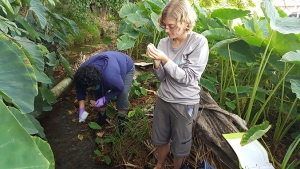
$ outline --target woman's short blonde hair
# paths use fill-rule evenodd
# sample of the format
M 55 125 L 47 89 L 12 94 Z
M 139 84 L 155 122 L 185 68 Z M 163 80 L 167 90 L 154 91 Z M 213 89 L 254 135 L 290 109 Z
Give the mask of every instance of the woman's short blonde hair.
M 186 31 L 190 31 L 194 28 L 197 17 L 195 10 L 193 8 L 190 3 L 186 0 L 170 0 L 169 2 L 162 11 L 161 15 L 158 20 L 158 21 L 160 27 L 164 27 L 166 25 L 162 22 L 165 18 L 169 18 L 176 21 L 177 23 L 179 22 L 183 22 L 187 23 Z

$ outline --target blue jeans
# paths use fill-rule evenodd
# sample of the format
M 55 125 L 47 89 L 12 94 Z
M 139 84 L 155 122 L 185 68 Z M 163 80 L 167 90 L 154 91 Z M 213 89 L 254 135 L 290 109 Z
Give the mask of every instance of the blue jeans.
M 124 81 L 124 88 L 123 92 L 119 95 L 117 96 L 116 109 L 119 110 L 128 110 L 129 104 L 128 97 L 129 93 L 129 89 L 130 89 L 135 72 L 135 65 L 133 65 L 133 67 L 126 75 Z
M 124 89 L 122 93 L 117 96 L 116 109 L 119 110 L 128 110 L 129 104 L 128 98 L 129 90 L 131 86 L 134 74 L 135 74 L 135 66 L 133 66 L 133 68 L 128 72 L 123 80 L 124 84 Z M 103 93 L 99 90 L 95 90 L 94 92 L 96 101 L 97 100 L 103 96 Z M 107 105 L 107 101 L 106 103 L 101 107 L 106 107 Z

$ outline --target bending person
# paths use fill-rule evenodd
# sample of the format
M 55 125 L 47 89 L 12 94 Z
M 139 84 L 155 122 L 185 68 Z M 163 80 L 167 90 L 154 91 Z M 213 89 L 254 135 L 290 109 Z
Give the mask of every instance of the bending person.
M 134 63 L 132 59 L 127 55 L 123 53 L 115 51 L 105 51 L 107 52 L 100 53 L 92 57 L 86 61 L 79 67 L 74 76 L 74 81 L 76 85 L 76 94 L 79 104 L 79 119 L 85 110 L 85 103 L 86 91 L 94 90 L 96 101 L 93 106 L 98 108 L 98 119 L 97 123 L 101 126 L 106 123 L 106 103 L 113 98 L 117 96 L 116 108 L 118 113 L 118 118 L 119 122 L 124 121 L 127 114 L 129 105 L 128 98 L 128 94 L 133 78 L 135 71 Z

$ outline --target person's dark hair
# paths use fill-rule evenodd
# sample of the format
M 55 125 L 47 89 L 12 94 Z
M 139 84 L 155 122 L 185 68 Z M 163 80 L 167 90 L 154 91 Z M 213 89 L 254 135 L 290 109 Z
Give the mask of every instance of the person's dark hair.
M 89 87 L 96 86 L 100 84 L 101 84 L 102 78 L 102 73 L 95 67 L 90 65 L 86 65 L 88 66 L 81 67 L 77 70 L 74 76 L 74 81 L 76 85 L 80 87 L 85 89 Z

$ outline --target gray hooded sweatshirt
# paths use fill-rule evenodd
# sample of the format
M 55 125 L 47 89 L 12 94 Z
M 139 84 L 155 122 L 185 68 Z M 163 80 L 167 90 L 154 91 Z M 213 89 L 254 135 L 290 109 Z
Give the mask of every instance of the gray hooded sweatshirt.
M 163 100 L 167 102 L 173 103 L 177 103 L 187 105 L 193 105 L 199 103 L 200 99 L 200 94 L 199 96 L 200 89 L 199 84 L 201 76 L 205 69 L 208 59 L 209 51 L 207 39 L 202 35 L 194 32 L 190 32 L 186 40 L 181 46 L 174 48 L 172 46 L 172 39 L 168 37 L 161 39 L 159 43 L 157 48 L 165 53 L 169 58 L 168 62 L 164 65 L 160 64 L 159 68 L 154 71 L 156 76 L 161 82 L 158 92 L 158 96 Z

